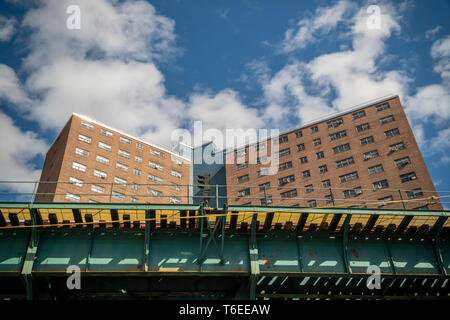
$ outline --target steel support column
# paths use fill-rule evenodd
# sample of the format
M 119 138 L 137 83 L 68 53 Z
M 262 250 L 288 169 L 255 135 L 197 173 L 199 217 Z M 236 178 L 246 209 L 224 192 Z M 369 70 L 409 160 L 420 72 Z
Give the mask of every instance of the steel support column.
M 252 218 L 249 242 L 250 267 L 250 277 L 249 300 L 256 300 L 256 287 L 258 278 L 260 273 L 258 257 L 258 251 L 256 237 L 257 215 L 258 214 L 254 213 Z

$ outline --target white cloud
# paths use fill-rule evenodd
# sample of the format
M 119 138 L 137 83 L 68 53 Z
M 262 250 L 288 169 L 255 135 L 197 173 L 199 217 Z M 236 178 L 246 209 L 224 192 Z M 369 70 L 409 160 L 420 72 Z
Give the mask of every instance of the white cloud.
M 13 17 L 9 18 L 9 19 L 1 15 L 0 16 L 0 42 L 3 41 L 9 41 L 12 37 L 16 30 L 16 26 L 17 22 L 15 18 Z
M 286 52 L 290 52 L 299 49 L 304 48 L 309 44 L 317 40 L 317 36 L 323 33 L 328 33 L 333 28 L 335 28 L 338 23 L 342 21 L 346 14 L 348 14 L 354 7 L 352 3 L 345 0 L 341 0 L 332 6 L 326 7 L 319 7 L 316 11 L 313 19 L 305 18 L 298 21 L 297 26 L 290 28 L 286 31 L 284 39 L 281 45 L 281 51 Z
M 0 63 L 0 101 L 5 100 L 10 102 L 18 106 L 22 106 L 26 105 L 30 103 L 26 93 L 22 87 L 20 82 L 14 70 L 8 66 Z
M 320 30 L 327 31 L 340 23 L 344 23 L 348 31 L 346 35 L 352 42 L 352 46 L 347 49 L 318 56 L 310 61 L 302 61 L 291 57 L 291 61 L 271 77 L 261 67 L 256 74 L 263 86 L 264 97 L 267 104 L 266 117 L 279 123 L 289 115 L 296 115 L 297 123 L 304 123 L 315 118 L 393 93 L 402 96 L 406 96 L 408 83 L 412 80 L 402 70 L 392 70 L 384 71 L 379 67 L 381 59 L 385 58 L 385 41 L 395 33 L 402 31 L 396 19 L 398 14 L 394 6 L 387 4 L 381 5 L 381 29 L 368 29 L 367 24 L 368 14 L 365 7 L 357 9 L 344 0 L 331 7 L 316 9 L 316 16 L 310 20 L 300 20 L 299 25 L 307 26 L 304 41 L 297 44 L 292 33 L 286 38 L 293 41 L 288 51 L 293 51 L 307 44 L 312 33 L 308 31 Z M 300 27 L 298 37 L 302 37 Z
M 425 36 L 426 39 L 434 39 L 434 38 L 438 33 L 441 29 L 443 27 L 439 26 L 435 26 L 437 27 L 430 29 L 426 31 Z
M 48 146 L 42 139 L 38 138 L 36 134 L 29 131 L 25 132 L 21 131 L 18 127 L 14 125 L 12 119 L 0 111 L 0 133 L 2 138 L 0 140 L 0 157 L 1 179 L 5 181 L 38 181 L 40 174 L 40 169 L 35 167 L 31 162 L 36 155 L 44 155 Z M 22 192 L 30 192 L 34 189 L 32 184 L 2 184 L 1 187 Z

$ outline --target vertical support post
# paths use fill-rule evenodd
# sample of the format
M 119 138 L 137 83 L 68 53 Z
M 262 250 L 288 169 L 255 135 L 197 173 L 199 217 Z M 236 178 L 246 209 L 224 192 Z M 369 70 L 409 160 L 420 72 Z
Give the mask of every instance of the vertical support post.
M 220 248 L 221 253 L 220 258 L 221 256 L 221 260 L 222 264 L 224 262 L 223 257 L 224 248 L 225 234 L 225 227 L 228 210 L 228 208 L 227 204 L 224 204 L 223 210 L 222 214 L 224 215 L 221 217 L 221 239 L 221 250 Z
M 35 201 L 37 188 L 38 182 L 35 182 L 34 185 L 34 187 L 30 202 L 30 204 L 33 204 Z
M 335 206 L 334 196 L 332 192 L 332 188 L 329 188 L 330 193 L 332 202 L 332 205 Z
M 266 183 L 265 185 L 264 183 L 264 194 L 265 206 L 268 206 L 267 199 L 267 198 Z
M 402 202 L 403 209 L 406 210 L 406 208 L 402 194 L 400 189 L 399 188 L 398 192 L 400 196 L 400 198 Z
M 35 227 L 38 223 L 38 214 L 37 210 L 31 208 L 30 204 L 30 210 L 32 229 L 24 261 L 21 272 L 21 274 L 25 282 L 27 294 L 27 300 L 34 300 L 34 293 L 32 276 L 32 272 L 34 260 L 37 251 L 38 245 L 39 236 Z
M 260 273 L 258 258 L 258 252 L 256 238 L 256 233 L 257 215 L 258 214 L 254 213 L 252 218 L 250 234 L 249 243 L 250 267 L 250 277 L 249 300 L 256 300 L 256 288 L 258 277 Z
M 345 268 L 347 273 L 352 273 L 351 268 L 349 264 L 348 257 L 348 241 L 349 225 L 351 218 L 351 214 L 347 214 L 342 227 L 343 229 L 343 255 Z
M 200 251 L 198 252 L 202 253 L 203 247 L 203 218 L 204 212 L 203 203 L 202 203 L 199 208 L 199 216 L 198 221 L 200 229 Z M 199 258 L 197 261 L 197 263 L 201 264 L 201 262 Z M 200 257 L 200 255 L 198 256 Z
M 111 183 L 110 194 L 109 203 L 113 202 L 112 201 L 112 195 L 114 183 L 115 182 Z
M 150 223 L 149 219 L 150 219 L 152 215 L 151 210 L 145 210 L 145 219 L 146 217 L 145 226 L 145 234 L 144 241 L 145 239 L 144 248 L 144 259 L 143 268 L 142 268 L 144 272 L 148 272 L 149 256 L 149 252 L 150 232 Z
M 441 272 L 444 276 L 448 275 L 444 264 L 441 249 L 441 233 L 443 225 L 444 225 L 448 218 L 446 217 L 439 217 L 437 221 L 433 227 L 433 230 L 434 228 L 436 233 L 435 238 L 434 249 L 437 262 Z
M 219 188 L 217 184 L 216 183 L 215 190 L 216 205 L 216 209 L 220 208 L 219 207 L 219 201 L 218 194 Z

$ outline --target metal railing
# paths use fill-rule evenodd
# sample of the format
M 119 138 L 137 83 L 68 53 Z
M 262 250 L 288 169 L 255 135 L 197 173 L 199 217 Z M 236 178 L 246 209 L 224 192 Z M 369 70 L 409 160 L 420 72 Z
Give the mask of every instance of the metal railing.
M 219 208 L 219 202 L 237 205 L 280 205 L 312 207 L 350 207 L 365 206 L 380 208 L 389 205 L 394 205 L 403 209 L 428 205 L 439 205 L 448 206 L 450 202 L 445 200 L 450 196 L 450 191 L 416 190 L 384 188 L 380 189 L 366 188 L 312 187 L 299 186 L 292 182 L 287 185 L 270 186 L 266 185 L 249 185 L 245 184 L 233 185 L 208 185 L 190 184 L 144 183 L 91 182 L 47 181 L 0 181 L 0 202 L 12 202 L 16 201 L 29 202 L 95 202 L 110 203 L 114 202 L 128 203 L 199 203 L 208 200 L 209 205 L 215 204 Z M 205 196 L 201 193 L 201 189 L 194 194 L 190 194 L 190 187 L 202 187 L 210 188 L 210 194 Z M 93 185 L 101 187 L 100 192 L 90 191 Z

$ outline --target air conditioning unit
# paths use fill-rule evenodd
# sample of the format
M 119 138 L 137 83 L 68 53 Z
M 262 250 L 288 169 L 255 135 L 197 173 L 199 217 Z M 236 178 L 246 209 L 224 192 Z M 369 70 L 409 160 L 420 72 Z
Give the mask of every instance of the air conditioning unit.
M 355 194 L 357 195 L 362 194 L 362 190 L 355 190 Z
M 375 190 L 383 188 L 382 187 L 382 185 L 378 185 L 374 187 Z
M 414 180 L 418 178 L 416 176 L 412 176 L 410 179 L 410 180 Z

